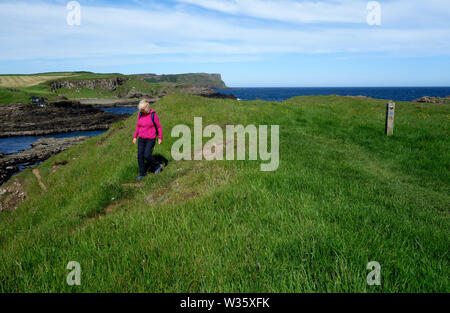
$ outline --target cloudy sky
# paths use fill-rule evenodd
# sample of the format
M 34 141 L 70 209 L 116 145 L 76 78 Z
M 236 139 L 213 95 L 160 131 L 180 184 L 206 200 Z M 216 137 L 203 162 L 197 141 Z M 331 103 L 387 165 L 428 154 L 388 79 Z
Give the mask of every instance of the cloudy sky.
M 0 1 L 0 73 L 29 73 L 55 71 L 82 70 L 98 72 L 145 73 L 171 73 L 200 72 L 221 73 L 227 85 L 235 87 L 242 86 L 450 86 L 450 0 L 378 0 L 380 10 L 378 15 L 377 5 L 361 0 L 232 0 L 102 1 L 80 0 L 80 25 L 71 25 L 76 19 L 75 9 L 66 7 L 70 1 Z M 373 25 L 379 15 L 381 25 Z

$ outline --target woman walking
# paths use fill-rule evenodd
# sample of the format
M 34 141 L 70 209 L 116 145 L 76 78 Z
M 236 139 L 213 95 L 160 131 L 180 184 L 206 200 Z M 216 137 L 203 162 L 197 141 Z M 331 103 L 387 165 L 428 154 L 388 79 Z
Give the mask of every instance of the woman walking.
M 160 173 L 162 169 L 162 165 L 157 162 L 152 156 L 153 151 L 157 136 L 158 138 L 158 144 L 162 144 L 162 128 L 158 116 L 154 110 L 150 107 L 150 103 L 145 99 L 140 101 L 138 108 L 139 110 L 136 128 L 133 139 L 135 145 L 138 137 L 138 161 L 140 174 L 135 181 L 140 181 L 145 176 L 148 169 L 151 168 L 155 168 L 154 174 Z

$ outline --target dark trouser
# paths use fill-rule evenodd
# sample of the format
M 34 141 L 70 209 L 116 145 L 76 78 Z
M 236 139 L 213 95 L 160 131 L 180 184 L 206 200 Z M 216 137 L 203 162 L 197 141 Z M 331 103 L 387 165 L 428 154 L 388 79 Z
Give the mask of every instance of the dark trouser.
M 140 176 L 144 176 L 146 174 L 147 170 L 152 168 L 156 169 L 159 165 L 153 158 L 152 155 L 156 140 L 157 139 L 144 139 L 139 137 L 138 140 L 138 161 L 140 173 Z

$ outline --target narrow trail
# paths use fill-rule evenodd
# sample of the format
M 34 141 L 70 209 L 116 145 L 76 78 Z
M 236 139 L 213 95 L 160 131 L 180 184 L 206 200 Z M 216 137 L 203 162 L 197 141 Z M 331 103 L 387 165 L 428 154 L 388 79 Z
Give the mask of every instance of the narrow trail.
M 124 187 L 140 187 L 144 185 L 144 182 L 140 182 L 138 183 L 125 183 L 121 185 Z
M 42 190 L 47 191 L 47 188 L 42 181 L 41 178 L 39 171 L 39 169 L 35 168 L 37 169 L 33 169 L 32 172 L 35 176 L 37 179 L 40 186 Z

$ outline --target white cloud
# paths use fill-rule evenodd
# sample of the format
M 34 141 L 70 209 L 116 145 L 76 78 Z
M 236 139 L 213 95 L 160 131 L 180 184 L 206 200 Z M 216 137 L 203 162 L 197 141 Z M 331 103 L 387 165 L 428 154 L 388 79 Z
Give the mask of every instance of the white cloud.
M 287 22 L 306 23 L 336 22 L 343 23 L 365 23 L 366 7 L 367 1 L 358 0 L 322 1 L 261 0 L 177 0 L 180 2 L 194 5 L 213 10 L 235 15 L 243 15 L 258 18 L 269 19 Z
M 204 6 L 209 2 L 212 9 L 233 14 L 228 16 L 202 14 L 183 6 L 175 8 L 148 6 L 144 9 L 98 7 L 82 4 L 81 26 L 70 27 L 66 23 L 66 5 L 20 2 L 0 3 L 0 35 L 2 47 L 0 54 L 0 60 L 84 58 L 117 58 L 121 56 L 133 56 L 150 60 L 170 57 L 177 61 L 188 55 L 188 60 L 200 60 L 206 57 L 216 61 L 225 60 L 249 60 L 267 53 L 332 53 L 387 52 L 402 55 L 450 55 L 450 35 L 448 23 L 439 17 L 449 11 L 442 1 L 430 0 L 431 6 L 426 10 L 416 1 L 391 1 L 382 6 L 386 20 L 381 27 L 370 27 L 363 23 L 359 25 L 338 25 L 320 24 L 308 27 L 297 24 L 276 25 L 259 21 L 243 21 L 239 14 L 261 18 L 277 19 L 281 16 L 296 20 L 294 1 L 282 1 L 287 7 L 279 6 L 273 1 L 222 1 L 184 0 L 182 1 Z M 311 10 L 305 10 L 298 20 L 354 23 L 359 19 L 350 8 L 348 15 L 340 15 L 348 7 L 350 1 L 317 2 L 314 7 L 312 0 L 303 3 L 303 9 L 311 5 Z M 417 20 L 410 21 L 409 27 L 398 22 L 406 23 L 410 14 L 417 14 L 418 7 L 423 12 Z M 425 23 L 433 17 L 439 24 Z M 338 4 L 347 6 L 337 8 Z
M 329 0 L 331 1 L 293 0 L 176 0 L 179 2 L 233 15 L 242 16 L 295 23 L 358 23 L 362 24 L 366 23 L 367 9 L 368 0 Z M 448 0 L 378 0 L 381 6 L 383 23 L 391 26 L 395 25 L 407 27 L 420 25 L 425 26 L 450 26 L 450 6 Z

